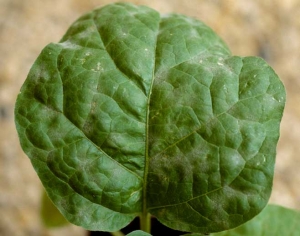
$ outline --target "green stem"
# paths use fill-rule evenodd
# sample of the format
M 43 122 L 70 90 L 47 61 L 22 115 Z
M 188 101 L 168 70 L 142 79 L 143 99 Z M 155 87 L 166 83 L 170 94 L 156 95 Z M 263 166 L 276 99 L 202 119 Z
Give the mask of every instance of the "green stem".
M 151 233 L 151 214 L 150 214 L 147 212 L 143 212 L 141 216 L 140 217 L 140 229 L 144 231 L 144 232 Z
M 117 231 L 115 232 L 111 232 L 109 233 L 113 236 L 125 236 L 121 231 Z

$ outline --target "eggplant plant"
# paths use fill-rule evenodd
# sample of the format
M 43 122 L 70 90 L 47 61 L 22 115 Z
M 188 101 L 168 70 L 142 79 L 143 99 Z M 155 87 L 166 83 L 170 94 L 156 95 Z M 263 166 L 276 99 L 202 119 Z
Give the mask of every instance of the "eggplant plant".
M 15 122 L 22 148 L 28 156 L 50 199 L 69 222 L 92 231 L 118 231 L 130 223 L 134 218 L 139 217 L 141 230 L 131 235 L 143 235 L 150 232 L 150 218 L 155 217 L 166 226 L 179 231 L 205 234 L 227 230 L 239 226 L 259 214 L 266 205 L 271 194 L 277 143 L 280 124 L 285 103 L 285 90 L 283 84 L 270 66 L 262 58 L 233 56 L 223 40 L 201 21 L 178 14 L 161 15 L 151 8 L 126 3 L 115 3 L 89 12 L 73 23 L 59 43 L 51 43 L 44 48 L 33 65 L 16 101 L 15 112 Z

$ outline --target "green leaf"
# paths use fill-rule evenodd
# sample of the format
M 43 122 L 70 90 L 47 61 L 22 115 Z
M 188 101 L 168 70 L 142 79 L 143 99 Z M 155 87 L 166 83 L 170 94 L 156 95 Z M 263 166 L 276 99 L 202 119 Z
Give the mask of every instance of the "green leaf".
M 109 5 L 86 14 L 77 20 L 70 28 L 59 43 L 52 43 L 45 47 L 32 67 L 17 99 L 15 110 L 15 120 L 22 148 L 30 159 L 50 198 L 68 220 L 87 229 L 103 231 L 116 231 L 127 225 L 137 216 L 147 219 L 148 211 L 165 225 L 180 231 L 206 233 L 215 232 L 235 227 L 251 219 L 265 207 L 271 192 L 277 141 L 279 137 L 279 126 L 285 102 L 285 89 L 275 72 L 261 58 L 232 56 L 224 42 L 209 28 L 198 20 L 175 14 L 160 16 L 158 12 L 146 7 L 122 3 Z
M 49 228 L 56 227 L 61 227 L 66 225 L 69 223 L 62 215 L 48 197 L 45 191 L 43 191 L 41 205 L 41 218 L 44 225 Z
M 272 205 L 268 205 L 260 214 L 253 219 L 246 223 L 234 229 L 218 233 L 211 234 L 214 236 L 243 236 L 264 235 L 281 236 L 283 235 L 296 236 L 300 235 L 300 212 L 280 206 Z
M 151 236 L 151 234 L 145 232 L 140 230 L 137 230 L 132 232 L 128 234 L 126 235 L 128 236 Z

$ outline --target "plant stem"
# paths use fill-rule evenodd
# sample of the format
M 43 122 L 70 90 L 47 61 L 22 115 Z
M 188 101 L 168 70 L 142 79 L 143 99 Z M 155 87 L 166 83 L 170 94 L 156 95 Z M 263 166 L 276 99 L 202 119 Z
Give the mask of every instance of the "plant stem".
M 121 231 L 117 231 L 115 232 L 111 232 L 109 233 L 113 236 L 125 236 Z
M 143 212 L 141 216 L 140 217 L 140 229 L 144 231 L 145 232 L 150 233 L 151 231 L 151 214 L 150 214 L 147 212 Z

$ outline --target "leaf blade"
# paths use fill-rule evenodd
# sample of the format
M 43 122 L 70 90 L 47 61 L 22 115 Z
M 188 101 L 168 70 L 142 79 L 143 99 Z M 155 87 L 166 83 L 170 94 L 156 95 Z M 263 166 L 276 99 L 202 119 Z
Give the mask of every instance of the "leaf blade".
M 135 6 L 131 4 L 113 4 L 86 14 L 73 24 L 60 43 L 48 45 L 41 53 L 32 68 L 17 100 L 15 109 L 17 130 L 18 130 L 22 147 L 28 155 L 48 194 L 52 200 L 70 222 L 91 230 L 116 231 L 128 224 L 141 210 L 142 180 L 144 164 L 144 152 L 146 97 L 148 79 L 147 68 L 152 70 L 154 64 L 153 57 L 144 56 L 143 64 L 129 53 L 135 49 L 140 50 L 140 44 L 133 43 L 143 40 L 152 55 L 156 34 L 150 29 L 146 29 L 145 21 L 149 21 L 152 25 L 157 25 L 158 13 L 148 8 Z M 115 22 L 116 16 L 120 18 L 126 17 L 126 21 L 120 20 L 121 28 L 129 31 L 129 35 L 137 34 L 131 29 L 140 29 L 149 36 L 143 39 L 131 38 L 130 50 L 126 49 L 122 56 L 114 55 L 101 33 L 115 37 L 115 43 L 121 43 L 124 35 L 114 32 L 108 33 L 111 27 L 105 28 L 104 22 Z M 127 67 L 123 65 L 122 70 L 117 65 L 121 59 L 131 60 L 134 67 Z
M 190 65 L 190 61 L 176 66 L 166 73 L 164 77 L 160 75 L 161 84 L 154 87 L 153 93 L 166 103 L 160 102 L 156 105 L 153 101 L 153 122 L 150 130 L 152 137 L 152 155 L 150 159 L 149 183 L 148 187 L 149 211 L 163 223 L 172 228 L 185 231 L 206 233 L 223 230 L 234 227 L 253 217 L 261 211 L 267 202 L 270 195 L 272 183 L 276 145 L 279 135 L 279 124 L 282 114 L 285 94 L 284 87 L 272 69 L 261 59 L 250 57 L 245 58 L 213 56 L 209 55 Z M 241 89 L 240 82 L 252 81 L 254 76 L 248 71 L 256 71 L 255 77 L 259 78 L 265 86 L 251 86 Z M 210 82 L 205 81 L 191 86 L 187 81 L 201 79 L 204 73 L 209 75 Z M 176 75 L 172 74 L 172 69 L 178 69 L 186 73 L 176 79 Z M 209 101 L 204 109 L 197 109 L 197 105 L 202 106 L 201 101 Z M 197 94 L 207 96 L 197 103 Z M 191 108 L 190 113 L 186 107 Z M 206 68 L 210 73 L 205 72 Z

